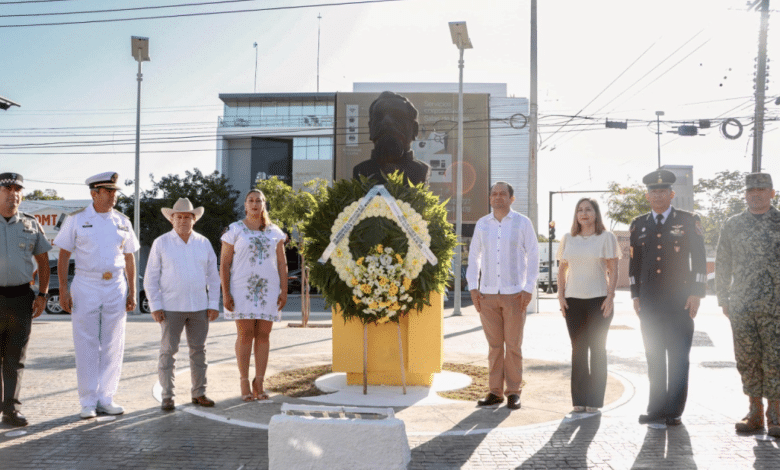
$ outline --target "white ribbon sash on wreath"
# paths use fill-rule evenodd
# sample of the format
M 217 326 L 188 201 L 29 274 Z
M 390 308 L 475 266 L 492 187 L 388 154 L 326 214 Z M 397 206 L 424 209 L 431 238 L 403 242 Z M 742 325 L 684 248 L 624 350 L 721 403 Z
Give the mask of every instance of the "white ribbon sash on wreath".
M 383 185 L 376 185 L 360 200 L 358 208 L 351 214 L 348 220 L 340 230 L 331 239 L 331 241 L 317 262 L 324 264 L 328 260 L 338 244 L 342 239 L 350 234 L 361 214 L 365 211 L 369 204 L 376 195 L 379 195 L 386 204 L 394 218 L 395 222 L 399 225 L 407 237 L 421 252 L 431 265 L 435 265 L 439 262 L 428 245 L 422 239 L 411 227 L 408 221 L 401 210 L 398 206 L 396 201 Z

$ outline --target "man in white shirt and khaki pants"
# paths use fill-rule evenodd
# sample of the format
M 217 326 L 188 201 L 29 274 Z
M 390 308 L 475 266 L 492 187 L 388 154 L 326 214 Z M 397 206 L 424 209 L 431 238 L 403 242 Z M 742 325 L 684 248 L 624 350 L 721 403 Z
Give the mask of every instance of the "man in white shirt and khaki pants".
M 174 398 L 174 383 L 175 355 L 178 351 L 182 330 L 186 328 L 192 384 L 191 394 L 194 405 L 213 407 L 215 402 L 205 396 L 207 367 L 205 345 L 210 322 L 218 318 L 218 312 L 220 281 L 217 268 L 217 258 L 211 243 L 203 236 L 193 231 L 194 224 L 203 215 L 204 207 L 194 208 L 188 198 L 180 198 L 172 208 L 162 208 L 162 214 L 173 224 L 173 230 L 157 238 L 151 247 L 144 278 L 144 286 L 154 320 L 161 324 L 162 334 L 158 373 L 158 378 L 162 388 L 162 410 L 171 411 L 175 409 Z
M 531 301 L 539 271 L 538 240 L 530 219 L 512 210 L 511 205 L 515 200 L 512 186 L 504 182 L 495 182 L 490 189 L 490 204 L 493 212 L 479 219 L 476 225 L 470 247 L 467 279 L 473 304 L 479 313 L 489 347 L 489 381 L 490 393 L 483 399 L 478 401 L 479 407 L 500 404 L 507 395 L 507 409 L 519 409 L 523 369 L 521 348 L 527 307 Z

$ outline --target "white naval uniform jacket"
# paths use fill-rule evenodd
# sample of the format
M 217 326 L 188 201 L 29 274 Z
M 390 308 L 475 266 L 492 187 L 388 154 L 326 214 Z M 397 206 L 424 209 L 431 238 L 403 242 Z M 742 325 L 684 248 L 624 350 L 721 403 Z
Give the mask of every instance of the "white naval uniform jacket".
M 76 275 L 92 276 L 108 272 L 114 275 L 125 268 L 125 254 L 137 252 L 139 243 L 128 217 L 113 209 L 109 213 L 101 214 L 96 212 L 92 203 L 91 204 L 85 208 L 72 214 L 66 219 L 54 241 L 55 245 L 72 253 L 76 267 Z

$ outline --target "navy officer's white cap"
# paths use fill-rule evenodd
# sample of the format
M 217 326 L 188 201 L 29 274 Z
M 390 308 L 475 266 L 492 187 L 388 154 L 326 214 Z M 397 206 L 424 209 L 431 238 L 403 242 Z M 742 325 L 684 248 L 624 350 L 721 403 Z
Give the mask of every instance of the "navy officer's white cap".
M 117 172 L 105 172 L 93 176 L 88 178 L 85 182 L 89 187 L 91 189 L 97 189 L 101 188 L 112 189 L 119 189 L 116 183 L 119 177 Z

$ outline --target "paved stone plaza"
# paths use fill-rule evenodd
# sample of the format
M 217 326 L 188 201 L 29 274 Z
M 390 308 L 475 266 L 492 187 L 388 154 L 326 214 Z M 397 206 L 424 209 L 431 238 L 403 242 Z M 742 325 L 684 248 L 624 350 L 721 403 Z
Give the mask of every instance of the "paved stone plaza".
M 647 398 L 646 366 L 638 321 L 632 311 L 628 292 L 619 292 L 608 344 L 611 376 L 608 389 L 608 403 L 601 414 L 571 416 L 568 390 L 570 343 L 554 296 L 541 296 L 538 313 L 528 315 L 523 348 L 527 382 L 521 410 L 510 412 L 504 407 L 477 409 L 473 403 L 446 402 L 431 405 L 395 407 L 396 416 L 404 420 L 412 453 L 411 469 L 557 469 L 580 468 L 616 469 L 675 468 L 780 469 L 778 441 L 764 436 L 737 436 L 732 424 L 743 416 L 748 406 L 735 368 L 729 323 L 710 295 L 704 300 L 696 323 L 688 404 L 681 427 L 638 425 L 637 416 L 644 411 Z M 273 395 L 269 402 L 243 403 L 239 397 L 239 379 L 234 356 L 235 324 L 221 319 L 212 324 L 206 353 L 210 364 L 208 394 L 218 402 L 214 409 L 194 408 L 189 402 L 186 346 L 178 355 L 177 412 L 162 413 L 154 394 L 160 331 L 149 315 L 128 316 L 126 353 L 117 401 L 126 407 L 126 414 L 117 418 L 79 419 L 70 317 L 44 314 L 34 322 L 22 389 L 23 412 L 31 422 L 25 429 L 0 424 L 0 469 L 267 469 L 268 422 L 284 402 L 312 403 Z M 273 330 L 268 375 L 291 368 L 330 363 L 331 337 L 329 328 L 287 328 L 287 322 L 299 322 L 298 299 L 292 297 L 285 313 L 285 320 Z M 463 317 L 452 317 L 452 309 L 445 306 L 445 361 L 486 365 L 487 347 L 475 309 L 466 306 Z M 315 323 L 331 322 L 320 301 L 313 301 Z M 352 468 L 346 458 L 341 468 Z

